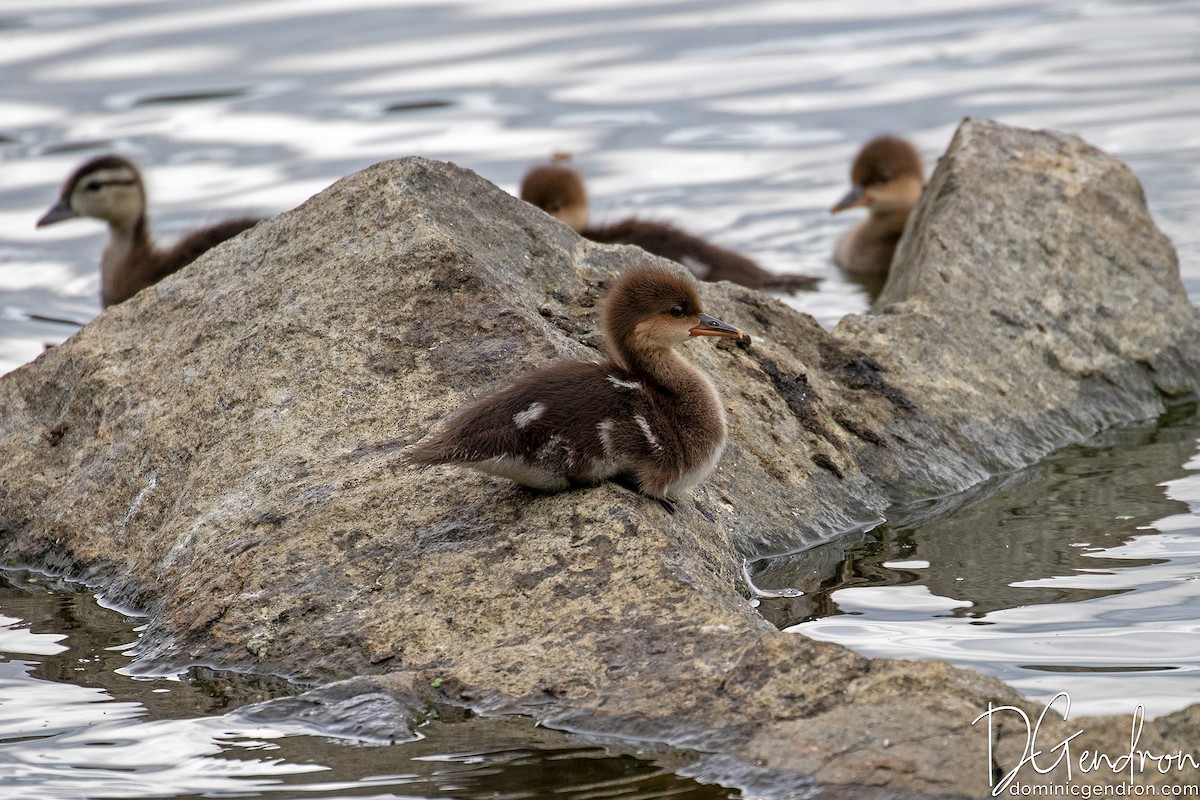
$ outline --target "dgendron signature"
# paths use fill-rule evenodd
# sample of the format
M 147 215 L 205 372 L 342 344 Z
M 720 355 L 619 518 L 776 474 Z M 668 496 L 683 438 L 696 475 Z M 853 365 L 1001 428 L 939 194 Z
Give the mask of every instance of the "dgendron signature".
M 1130 784 L 1150 766 L 1160 774 L 1187 769 L 1200 770 L 1196 755 L 1182 752 L 1159 754 L 1139 747 L 1145 716 L 1144 706 L 1139 705 L 1133 715 L 1128 749 L 1115 757 L 1108 753 L 1084 749 L 1079 751 L 1077 757 L 1072 752 L 1072 742 L 1085 731 L 1079 730 L 1047 748 L 1039 739 L 1040 729 L 1048 713 L 1057 705 L 1061 705 L 1061 719 L 1067 721 L 1072 700 L 1067 692 L 1059 692 L 1046 705 L 1034 723 L 1025 711 L 1015 706 L 994 706 L 989 702 L 988 710 L 978 715 L 972 722 L 972 726 L 986 718 L 988 727 L 988 759 L 991 796 L 997 797 L 1011 785 L 1026 766 L 1040 774 L 1046 774 L 1065 764 L 1067 782 L 1072 781 L 1075 769 L 1084 774 L 1108 768 L 1114 774 L 1127 773 Z M 1021 758 L 1010 771 L 997 778 L 993 771 L 996 728 L 994 722 L 999 715 L 1013 715 L 1024 725 L 1026 741 Z

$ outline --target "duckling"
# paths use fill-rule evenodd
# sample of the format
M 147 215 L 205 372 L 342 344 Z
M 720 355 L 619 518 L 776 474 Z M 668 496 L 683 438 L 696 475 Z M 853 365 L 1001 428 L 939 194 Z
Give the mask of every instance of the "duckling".
M 704 314 L 692 281 L 681 274 L 653 267 L 640 267 L 623 274 L 610 289 L 600 318 L 609 358 L 603 361 L 561 361 L 542 368 L 454 413 L 441 430 L 411 448 L 404 458 L 412 465 L 461 464 L 541 490 L 554 491 L 595 484 L 611 478 L 628 480 L 637 491 L 660 502 L 672 514 L 677 494 L 705 479 L 714 470 L 726 444 L 727 426 L 722 400 L 709 377 L 676 353 L 674 347 L 693 336 L 743 338 L 738 328 Z
M 888 273 L 895 249 L 910 213 L 919 199 L 924 187 L 924 169 L 922 160 L 916 149 L 906 140 L 892 136 L 881 136 L 867 143 L 857 155 L 851 170 L 852 189 L 830 209 L 833 214 L 853 207 L 866 206 L 870 213 L 841 239 L 834 253 L 834 262 L 849 275 L 883 277 Z
M 773 274 L 746 257 L 668 224 L 633 218 L 598 227 L 588 226 L 589 205 L 583 180 L 575 170 L 557 163 L 535 167 L 523 178 L 520 191 L 521 198 L 541 208 L 577 231 L 581 236 L 600 243 L 636 245 L 651 253 L 682 264 L 699 279 L 707 281 L 729 281 L 753 288 L 771 288 L 791 291 L 814 288 L 820 279 L 801 274 Z
M 255 225 L 260 220 L 251 218 L 235 219 L 190 233 L 167 250 L 156 249 L 150 238 L 146 207 L 146 192 L 139 170 L 130 161 L 115 155 L 105 155 L 90 160 L 79 167 L 64 183 L 59 200 L 36 222 L 39 228 L 77 217 L 91 217 L 108 222 L 110 238 L 101 258 L 101 302 L 105 308 L 125 301 L 141 290 L 186 266 L 212 247 Z

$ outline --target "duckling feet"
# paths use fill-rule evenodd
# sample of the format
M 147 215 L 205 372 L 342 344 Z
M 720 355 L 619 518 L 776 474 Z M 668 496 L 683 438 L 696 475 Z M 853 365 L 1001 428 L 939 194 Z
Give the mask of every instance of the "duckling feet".
M 644 491 L 641 486 L 636 477 L 631 474 L 626 473 L 614 476 L 610 480 L 617 485 L 640 496 L 650 498 L 656 500 L 669 514 L 674 515 L 676 511 L 677 506 L 675 501 L 667 497 L 650 494 Z

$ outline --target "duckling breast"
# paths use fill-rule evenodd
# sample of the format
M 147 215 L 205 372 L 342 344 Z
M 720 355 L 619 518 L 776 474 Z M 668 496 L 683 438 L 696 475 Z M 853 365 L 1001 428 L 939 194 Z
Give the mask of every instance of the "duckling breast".
M 714 471 L 724 452 L 728 434 L 728 428 L 725 411 L 718 392 L 710 377 L 700 370 L 695 370 L 695 381 L 690 391 L 674 394 L 668 407 L 659 409 L 660 427 L 667 429 L 675 440 L 670 449 L 678 454 L 674 460 L 673 474 L 662 476 L 666 482 L 665 492 L 674 495 L 701 483 Z

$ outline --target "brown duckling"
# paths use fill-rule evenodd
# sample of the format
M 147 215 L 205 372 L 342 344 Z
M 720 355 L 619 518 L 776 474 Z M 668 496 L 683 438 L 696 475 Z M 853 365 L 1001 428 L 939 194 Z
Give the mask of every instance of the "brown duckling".
M 835 263 L 848 274 L 869 277 L 883 277 L 888 273 L 895 250 L 909 215 L 919 199 L 924 186 L 924 166 L 918 151 L 906 140 L 892 136 L 881 136 L 867 143 L 857 155 L 851 170 L 852 189 L 830 210 L 833 214 L 853 207 L 866 206 L 869 215 L 844 235 L 837 246 L 834 256 Z
M 559 163 L 535 167 L 523 178 L 519 196 L 575 229 L 581 236 L 600 243 L 636 245 L 651 253 L 682 264 L 697 278 L 706 281 L 729 281 L 753 288 L 769 288 L 785 290 L 813 289 L 820 279 L 801 274 L 774 274 L 746 257 L 668 224 L 632 218 L 599 227 L 588 225 L 589 208 L 586 190 L 582 179 L 576 171 Z
M 439 431 L 410 449 L 405 460 L 416 465 L 461 464 L 538 489 L 551 491 L 596 484 L 610 478 L 631 479 L 636 489 L 674 511 L 674 496 L 709 476 L 722 454 L 728 433 L 722 401 L 708 376 L 680 356 L 674 348 L 691 336 L 743 337 L 735 327 L 704 314 L 692 281 L 679 273 L 643 266 L 620 277 L 608 293 L 601 320 L 609 358 L 604 361 L 561 361 L 539 369 L 457 411 Z
M 146 210 L 146 194 L 141 174 L 130 161 L 115 155 L 105 155 L 90 160 L 79 167 L 64 183 L 59 200 L 36 222 L 39 228 L 73 218 L 90 217 L 108 222 L 110 238 L 101 258 L 101 300 L 104 307 L 123 302 L 138 292 L 187 265 L 211 248 L 251 227 L 260 220 L 251 218 L 235 219 L 190 233 L 168 249 L 157 249 L 151 241 Z

